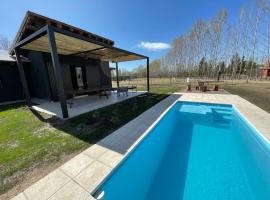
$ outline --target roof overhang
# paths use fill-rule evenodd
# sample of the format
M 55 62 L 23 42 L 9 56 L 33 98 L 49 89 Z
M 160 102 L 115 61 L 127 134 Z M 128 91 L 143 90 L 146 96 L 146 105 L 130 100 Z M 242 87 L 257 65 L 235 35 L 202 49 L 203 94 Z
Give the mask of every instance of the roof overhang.
M 107 45 L 101 42 L 83 36 L 51 25 L 46 25 L 21 41 L 14 45 L 14 48 L 20 48 L 26 50 L 30 50 L 44 52 L 50 52 L 50 49 L 48 37 L 48 26 L 53 30 L 55 36 L 55 40 L 57 48 L 57 53 L 61 55 L 71 55 L 85 58 L 94 59 L 99 59 L 105 61 L 115 62 L 119 62 L 137 60 L 144 59 L 148 58 L 148 57 L 121 49 L 110 45 Z
M 74 26 L 72 26 L 63 22 L 58 21 L 54 19 L 52 19 L 30 11 L 27 11 L 27 12 L 21 24 L 19 29 L 13 42 L 12 47 L 17 43 L 46 25 L 52 25 L 59 28 L 70 31 L 71 32 L 79 34 L 91 39 L 101 42 L 107 45 L 113 46 L 115 42 L 111 40 L 102 36 L 86 31 Z

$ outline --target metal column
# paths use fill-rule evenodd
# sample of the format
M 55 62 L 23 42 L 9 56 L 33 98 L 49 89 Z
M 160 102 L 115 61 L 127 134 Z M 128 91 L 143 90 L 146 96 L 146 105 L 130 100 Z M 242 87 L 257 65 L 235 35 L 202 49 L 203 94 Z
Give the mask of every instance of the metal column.
M 118 67 L 118 62 L 116 62 L 116 78 L 117 84 L 117 88 L 119 88 L 119 80 Z
M 68 111 L 67 106 L 66 97 L 64 89 L 64 85 L 63 81 L 62 74 L 60 66 L 59 59 L 57 52 L 57 47 L 56 45 L 54 32 L 53 27 L 49 26 L 47 31 L 48 35 L 48 39 L 51 55 L 52 62 L 55 76 L 56 77 L 56 81 L 58 93 L 59 98 L 61 106 L 63 118 L 67 118 L 68 116 Z
M 18 49 L 14 49 L 15 54 L 18 68 L 22 84 L 22 85 L 24 92 L 26 100 L 28 106 L 31 106 L 31 99 L 29 90 L 25 75 L 24 68 L 23 70 L 23 65 L 21 59 L 20 54 Z
M 149 72 L 149 58 L 148 57 L 146 58 L 147 64 L 146 69 L 147 67 L 146 71 L 147 69 L 147 90 L 149 93 L 150 89 L 149 75 L 150 77 Z

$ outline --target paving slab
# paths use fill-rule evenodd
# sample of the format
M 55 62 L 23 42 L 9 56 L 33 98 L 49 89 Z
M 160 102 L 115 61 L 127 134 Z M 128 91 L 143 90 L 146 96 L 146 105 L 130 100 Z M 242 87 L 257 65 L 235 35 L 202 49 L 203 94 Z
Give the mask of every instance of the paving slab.
M 97 159 L 99 157 L 108 150 L 108 149 L 98 143 L 94 145 L 82 152 L 84 155 L 88 156 L 93 159 Z
M 59 168 L 64 172 L 64 173 L 73 178 L 74 177 L 77 175 L 84 169 L 91 164 L 94 160 L 86 155 L 84 154 L 80 154 L 76 156 L 69 161 L 67 162 Z
M 24 194 L 25 193 L 21 193 L 19 194 L 12 199 L 14 200 L 27 200 L 27 199 Z
M 57 169 L 51 173 L 43 178 L 39 181 L 34 184 L 25 190 L 24 193 L 28 199 L 34 200 L 35 199 L 42 200 L 46 200 L 49 198 L 62 187 L 69 181 L 72 179 L 70 178 L 59 169 Z
M 85 189 L 80 186 L 75 182 L 74 181 L 70 181 L 62 188 L 55 193 L 49 200 L 68 200 L 66 199 L 73 200 L 94 200 L 94 199 Z
M 98 158 L 98 162 L 99 161 L 109 167 L 113 168 L 121 161 L 124 156 L 121 154 L 117 152 L 113 151 L 108 151 L 102 155 Z
M 74 178 L 75 181 L 82 186 L 85 190 L 89 192 L 89 193 L 93 191 L 102 180 L 109 174 L 112 169 L 104 164 L 98 161 L 95 161 L 87 168 L 82 171 L 79 175 Z

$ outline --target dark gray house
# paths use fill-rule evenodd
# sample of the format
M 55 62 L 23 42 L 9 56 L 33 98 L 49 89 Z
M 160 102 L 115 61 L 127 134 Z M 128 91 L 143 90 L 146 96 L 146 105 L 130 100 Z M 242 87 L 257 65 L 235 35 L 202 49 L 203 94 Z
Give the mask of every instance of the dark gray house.
M 112 90 L 111 73 L 110 74 L 109 62 L 116 62 L 116 70 L 118 70 L 118 62 L 146 59 L 147 63 L 148 85 L 147 89 L 149 90 L 149 61 L 148 57 L 114 47 L 114 41 L 89 32 L 41 15 L 28 11 L 24 19 L 16 36 L 11 49 L 9 52 L 14 61 L 7 63 L 0 61 L 0 87 L 1 95 L 0 102 L 19 100 L 24 96 L 29 106 L 31 106 L 31 98 L 37 98 L 60 102 L 62 113 L 64 118 L 68 117 L 67 100 L 75 95 L 86 94 L 100 94 L 105 91 Z M 10 86 L 1 88 L 1 82 L 7 82 L 6 78 L 10 80 Z M 7 75 L 2 76 L 3 72 Z M 24 57 L 29 58 L 26 61 Z M 14 62 L 16 59 L 17 65 Z
M 7 50 L 0 50 L 0 99 L 0 103 L 13 102 L 23 101 L 24 99 L 23 91 L 19 73 L 15 57 L 10 55 L 9 54 Z M 29 72 L 29 60 L 25 58 L 23 58 L 23 61 L 25 68 L 26 73 L 28 76 Z

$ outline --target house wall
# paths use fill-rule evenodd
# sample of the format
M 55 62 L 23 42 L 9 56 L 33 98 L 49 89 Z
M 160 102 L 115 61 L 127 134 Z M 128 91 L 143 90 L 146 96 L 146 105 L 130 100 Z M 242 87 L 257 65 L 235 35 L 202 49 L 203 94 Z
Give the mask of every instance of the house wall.
M 16 101 L 25 99 L 24 98 L 23 91 L 20 78 L 19 73 L 17 66 L 15 62 L 0 62 L 0 103 L 11 101 Z
M 48 76 L 48 70 L 45 64 L 43 54 L 39 52 L 36 52 L 32 51 L 27 54 L 27 56 L 31 61 L 30 73 L 30 77 L 28 78 L 27 79 L 31 96 L 31 98 L 39 98 L 49 100 L 51 100 L 52 96 L 51 91 L 50 84 Z
M 102 61 L 101 64 L 100 71 L 101 77 L 100 81 L 101 79 L 101 85 L 104 87 L 112 87 L 111 70 L 110 72 L 109 62 L 106 62 Z
M 67 96 L 68 97 L 71 95 L 74 90 L 74 88 L 72 84 L 71 72 L 70 67 L 73 66 L 80 66 L 85 67 L 86 79 L 86 84 L 88 89 L 95 89 L 103 87 L 110 87 L 112 86 L 111 79 L 111 75 L 109 66 L 109 62 L 103 62 L 99 60 L 93 59 L 84 59 L 80 57 L 59 55 L 59 59 L 61 67 L 63 80 L 64 84 L 64 88 Z M 45 60 L 46 65 L 48 69 L 48 79 L 51 86 L 51 88 L 52 100 L 56 100 L 58 99 L 57 94 L 57 88 L 50 56 L 49 54 L 44 54 Z
M 50 54 L 45 54 L 40 52 L 28 51 L 24 56 L 28 57 L 31 61 L 31 63 L 24 63 L 24 68 L 29 89 L 31 98 L 39 98 L 49 100 L 58 100 L 58 95 L 55 77 L 53 67 L 51 61 Z M 72 83 L 71 77 L 70 66 L 81 66 L 85 67 L 86 81 L 87 88 L 95 89 L 107 87 L 112 87 L 111 79 L 111 75 L 109 65 L 109 63 L 94 59 L 82 59 L 81 57 L 67 56 L 61 56 L 60 54 L 59 59 L 60 61 L 65 91 L 68 98 L 68 94 L 73 92 L 74 89 Z M 16 62 L 0 62 L 0 103 L 2 102 L 22 100 L 24 99 L 24 95 L 18 70 Z
M 270 76 L 270 69 L 263 69 L 261 73 L 262 73 L 262 77 L 266 78 Z

